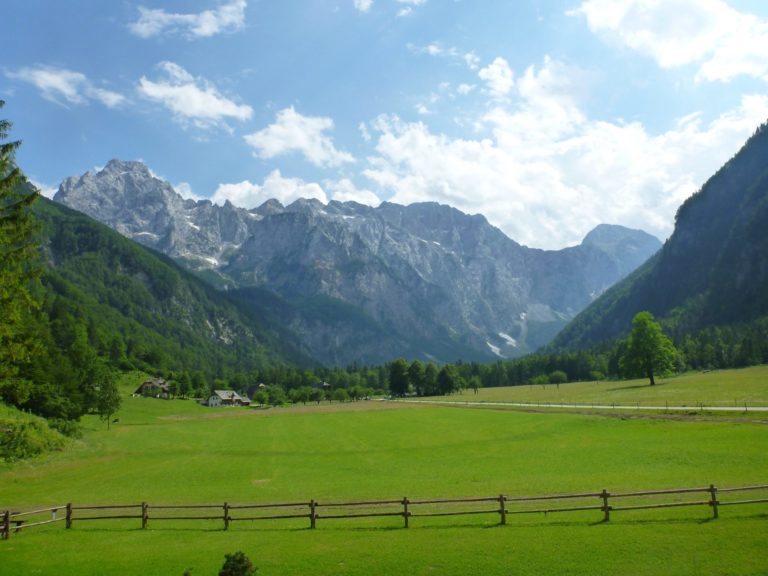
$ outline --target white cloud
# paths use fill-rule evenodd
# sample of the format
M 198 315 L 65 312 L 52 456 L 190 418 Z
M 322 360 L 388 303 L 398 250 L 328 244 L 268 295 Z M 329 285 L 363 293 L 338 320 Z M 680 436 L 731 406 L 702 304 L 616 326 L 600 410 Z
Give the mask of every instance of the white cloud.
M 479 67 L 480 58 L 472 51 L 468 52 L 464 52 L 455 47 L 446 47 L 438 42 L 433 42 L 426 45 L 418 45 L 411 43 L 407 43 L 407 48 L 412 52 L 416 54 L 424 54 L 436 57 L 447 57 L 463 61 L 470 69 L 474 70 Z
M 354 0 L 354 7 L 361 12 L 368 12 L 373 4 L 373 0 Z
M 259 206 L 269 199 L 275 198 L 283 204 L 287 205 L 300 198 L 316 198 L 326 205 L 328 201 L 326 194 L 318 183 L 308 183 L 298 178 L 284 178 L 278 170 L 274 170 L 265 179 L 262 185 L 254 184 L 247 180 L 232 184 L 220 184 L 211 200 L 215 203 L 222 205 L 228 200 L 234 205 L 250 209 Z
M 324 182 L 325 189 L 327 189 L 331 195 L 332 199 L 341 202 L 346 202 L 351 201 L 370 206 L 375 207 L 381 203 L 381 199 L 372 191 L 365 189 L 358 189 L 348 178 L 336 181 L 329 180 Z
M 251 118 L 253 112 L 250 106 L 236 103 L 220 94 L 216 88 L 203 78 L 195 78 L 180 66 L 172 62 L 162 62 L 157 66 L 167 77 L 156 82 L 142 76 L 139 82 L 138 92 L 146 98 L 161 104 L 170 110 L 179 121 L 192 124 L 199 128 L 209 128 L 217 126 L 226 127 L 225 120 L 230 119 L 242 121 Z
M 466 95 L 470 93 L 475 90 L 476 86 L 477 85 L 472 85 L 464 83 L 463 83 L 458 86 L 457 91 L 458 93 L 462 95 Z
M 331 138 L 324 133 L 333 129 L 334 125 L 332 118 L 304 116 L 295 111 L 293 107 L 288 107 L 277 113 L 276 122 L 257 132 L 244 136 L 246 142 L 253 147 L 258 157 L 268 159 L 288 153 L 297 152 L 303 154 L 308 161 L 319 167 L 334 167 L 345 163 L 354 162 L 352 155 L 346 152 L 336 149 Z
M 64 105 L 68 104 L 85 105 L 90 101 L 95 100 L 110 108 L 116 107 L 125 102 L 125 97 L 118 93 L 97 87 L 82 73 L 65 69 L 41 65 L 34 67 L 24 67 L 15 72 L 7 72 L 6 75 L 11 79 L 24 81 L 37 87 L 41 92 L 44 98 L 53 102 Z
M 173 186 L 174 190 L 183 198 L 198 201 L 204 198 L 194 193 L 191 185 L 187 182 L 181 182 Z
M 510 105 L 499 103 L 487 112 L 481 123 L 490 137 L 470 139 L 456 138 L 434 133 L 422 122 L 407 123 L 394 116 L 383 116 L 371 125 L 378 143 L 364 175 L 377 186 L 373 189 L 401 204 L 430 200 L 446 203 L 468 212 L 481 212 L 518 242 L 552 249 L 576 243 L 595 225 L 606 222 L 644 229 L 663 238 L 671 232 L 676 208 L 732 155 L 768 115 L 768 95 L 745 96 L 738 107 L 707 122 L 698 114 L 688 115 L 662 134 L 652 134 L 640 123 L 609 122 L 587 118 L 573 94 L 584 73 L 547 57 L 541 67 L 529 67 L 509 93 Z
M 479 71 L 478 76 L 486 82 L 487 90 L 491 97 L 498 99 L 503 99 L 509 94 L 514 86 L 514 78 L 513 73 L 507 61 L 503 58 L 497 56 L 491 64 Z
M 372 137 L 365 122 L 361 122 L 358 127 L 358 129 L 360 132 L 361 136 L 365 142 L 370 142 L 372 138 Z
M 233 0 L 214 9 L 192 14 L 169 13 L 162 9 L 151 9 L 139 6 L 139 19 L 129 25 L 129 29 L 136 35 L 145 38 L 156 36 L 166 33 L 180 33 L 190 38 L 210 37 L 221 33 L 235 31 L 241 29 L 244 25 L 247 4 L 246 0 Z
M 480 59 L 474 51 L 464 54 L 464 58 L 465 62 L 470 69 L 475 70 L 479 67 L 480 63 Z
M 50 186 L 30 178 L 29 180 L 32 185 L 39 191 L 41 195 L 49 199 L 52 199 L 58 190 L 56 187 Z
M 697 80 L 710 81 L 728 81 L 743 74 L 768 80 L 768 20 L 736 10 L 721 0 L 587 0 L 568 14 L 585 16 L 590 30 L 653 58 L 660 67 L 667 69 L 689 65 L 698 65 Z
M 397 0 L 397 3 L 401 4 L 405 4 L 406 6 L 398 11 L 397 16 L 400 17 L 404 17 L 409 15 L 413 13 L 414 8 L 425 4 L 427 0 Z

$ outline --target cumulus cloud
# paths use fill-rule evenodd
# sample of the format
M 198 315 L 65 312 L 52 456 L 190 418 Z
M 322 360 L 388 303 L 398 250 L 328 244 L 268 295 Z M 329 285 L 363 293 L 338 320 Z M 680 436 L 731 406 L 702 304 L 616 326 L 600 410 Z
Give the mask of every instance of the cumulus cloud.
M 361 12 L 368 12 L 373 4 L 373 0 L 354 0 L 354 7 Z
M 497 56 L 491 64 L 479 71 L 478 75 L 486 84 L 487 92 L 492 98 L 501 99 L 505 98 L 511 91 L 514 86 L 514 75 L 507 61 L 503 58 Z
M 735 10 L 722 0 L 667 0 L 663 2 L 643 0 L 587 0 L 568 14 L 584 16 L 591 31 L 653 58 L 659 66 L 666 69 L 689 65 L 698 65 L 696 79 L 702 81 L 728 81 L 743 74 L 768 80 L 768 20 Z
M 328 180 L 324 182 L 325 189 L 329 191 L 333 200 L 344 202 L 352 201 L 357 203 L 376 207 L 381 203 L 381 199 L 372 191 L 365 189 L 358 189 L 352 181 L 348 179 L 335 180 Z
M 221 4 L 218 8 L 197 13 L 169 13 L 162 9 L 151 9 L 139 6 L 139 17 L 137 21 L 129 25 L 129 30 L 134 34 L 145 39 L 163 34 L 181 34 L 191 38 L 209 37 L 222 33 L 236 31 L 243 27 L 245 19 L 246 0 L 233 0 L 227 3 Z
M 269 159 L 285 154 L 297 152 L 303 154 L 306 159 L 313 164 L 320 167 L 336 167 L 345 163 L 354 162 L 352 155 L 335 147 L 332 140 L 326 133 L 334 127 L 333 119 L 325 117 L 305 116 L 295 111 L 294 107 L 289 107 L 278 112 L 275 122 L 260 131 L 244 136 L 245 140 L 254 150 L 255 155 L 260 158 Z
M 190 123 L 199 128 L 209 128 L 219 126 L 226 127 L 226 120 L 231 119 L 241 121 L 250 119 L 253 112 L 250 106 L 237 103 L 225 97 L 209 82 L 202 78 L 195 78 L 179 65 L 168 61 L 159 63 L 158 68 L 166 75 L 162 80 L 154 81 L 142 76 L 139 82 L 138 91 L 143 97 L 161 104 L 171 111 L 176 119 L 184 123 Z
M 318 183 L 308 183 L 298 178 L 286 178 L 282 176 L 279 170 L 273 170 L 265 179 L 262 185 L 254 184 L 247 180 L 237 183 L 219 185 L 211 200 L 215 203 L 222 205 L 228 200 L 235 205 L 249 209 L 257 207 L 270 199 L 275 198 L 283 204 L 287 205 L 300 198 L 314 198 L 327 205 L 328 200 L 324 191 Z
M 126 101 L 125 97 L 116 92 L 97 87 L 83 73 L 66 69 L 42 65 L 34 67 L 25 67 L 13 72 L 5 73 L 10 79 L 23 81 L 33 85 L 39 89 L 44 98 L 53 102 L 64 105 L 70 104 L 81 105 L 87 104 L 91 101 L 97 101 L 110 108 L 117 107 Z
M 181 182 L 173 186 L 174 190 L 181 196 L 185 199 L 191 199 L 197 201 L 204 199 L 195 193 L 194 192 L 191 186 L 188 182 Z
M 465 211 L 483 213 L 512 238 L 524 244 L 546 248 L 557 248 L 578 243 L 593 226 L 604 222 L 642 228 L 664 239 L 671 231 L 677 206 L 703 184 L 738 148 L 768 115 L 768 95 L 745 96 L 737 108 L 708 121 L 699 114 L 688 115 L 662 134 L 651 134 L 642 124 L 589 119 L 572 93 L 581 80 L 582 72 L 547 57 L 540 67 L 529 67 L 510 90 L 510 104 L 500 103 L 487 111 L 482 121 L 488 137 L 471 139 L 451 137 L 434 133 L 422 122 L 405 122 L 395 116 L 382 116 L 371 124 L 376 140 L 376 152 L 364 174 L 381 194 L 391 194 L 391 200 L 402 204 L 430 200 L 447 203 Z

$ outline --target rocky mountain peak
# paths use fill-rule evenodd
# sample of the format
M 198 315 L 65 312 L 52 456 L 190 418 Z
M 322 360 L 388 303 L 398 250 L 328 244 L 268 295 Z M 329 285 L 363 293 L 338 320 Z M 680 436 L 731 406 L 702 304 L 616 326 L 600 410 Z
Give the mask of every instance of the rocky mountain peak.
M 112 159 L 102 170 L 64 179 L 53 200 L 85 213 L 140 243 L 178 258 L 188 259 L 196 266 L 210 267 L 218 264 L 223 253 L 239 246 L 248 236 L 248 221 L 254 219 L 245 210 L 228 203 L 223 206 L 214 205 L 209 200 L 197 201 L 182 198 L 168 182 L 155 177 L 142 162 Z
M 588 233 L 584 238 L 581 244 L 584 246 L 591 246 L 599 248 L 609 252 L 628 241 L 639 243 L 645 242 L 654 243 L 658 243 L 658 239 L 651 235 L 641 230 L 627 228 L 623 226 L 610 224 L 600 224 Z
M 517 356 L 545 344 L 570 318 L 659 247 L 658 241 L 641 232 L 603 225 L 587 235 L 583 245 L 559 251 L 534 250 L 518 244 L 480 215 L 471 215 L 431 201 L 406 206 L 385 202 L 376 208 L 355 203 L 299 199 L 286 206 L 273 199 L 250 211 L 232 205 L 182 199 L 167 182 L 155 178 L 142 163 L 111 161 L 102 171 L 64 180 L 55 199 L 105 222 L 125 235 L 176 258 L 189 267 L 213 269 L 235 289 L 229 294 L 256 289 L 277 295 L 284 307 L 276 321 L 296 334 L 308 352 L 323 363 L 382 362 L 398 356 L 446 361 Z

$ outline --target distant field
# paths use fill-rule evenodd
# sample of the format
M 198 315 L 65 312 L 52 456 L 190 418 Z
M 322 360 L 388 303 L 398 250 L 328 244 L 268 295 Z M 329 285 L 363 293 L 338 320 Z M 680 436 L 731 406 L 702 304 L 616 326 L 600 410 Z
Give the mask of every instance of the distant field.
M 569 414 L 535 414 L 500 411 L 461 410 L 372 402 L 277 409 L 208 409 L 189 402 L 126 397 L 120 420 L 109 432 L 97 419 L 87 420 L 87 436 L 69 450 L 29 462 L 0 466 L 0 508 L 75 503 L 151 502 L 158 503 L 243 502 L 482 496 L 684 487 L 714 484 L 722 486 L 768 483 L 768 426 L 759 423 L 697 422 L 607 418 Z M 261 576 L 299 574 L 674 574 L 679 575 L 712 574 L 755 575 L 768 573 L 768 504 L 723 508 L 720 520 L 712 521 L 706 507 L 615 514 L 609 524 L 600 524 L 600 512 L 512 517 L 504 528 L 491 515 L 440 519 L 415 519 L 407 531 L 399 518 L 320 522 L 317 530 L 309 531 L 304 520 L 260 524 L 242 523 L 223 533 L 219 522 L 155 525 L 143 532 L 136 522 L 77 524 L 67 531 L 60 524 L 16 535 L 0 545 L 0 574 L 158 574 L 216 574 L 225 553 L 244 550 L 259 568 Z
M 646 380 L 583 382 L 570 383 L 557 386 L 553 384 L 480 389 L 476 395 L 471 391 L 464 391 L 463 394 L 436 398 L 446 400 L 497 401 L 544 403 L 558 404 L 563 403 L 592 404 L 655 405 L 663 408 L 665 404 L 681 406 L 743 406 L 745 402 L 749 405 L 768 406 L 768 365 L 734 370 L 728 370 L 693 373 L 657 380 L 656 386 L 651 387 Z

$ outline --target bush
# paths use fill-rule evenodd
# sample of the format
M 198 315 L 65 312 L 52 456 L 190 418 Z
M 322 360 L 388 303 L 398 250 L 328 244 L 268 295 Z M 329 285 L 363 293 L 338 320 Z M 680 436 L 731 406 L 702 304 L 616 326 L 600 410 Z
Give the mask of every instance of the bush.
M 252 563 L 244 553 L 240 551 L 230 554 L 226 554 L 224 564 L 218 575 L 221 576 L 251 576 L 257 574 L 257 569 L 253 567 Z
M 563 370 L 557 370 L 550 373 L 548 377 L 550 383 L 555 384 L 568 383 L 568 376 Z
M 42 418 L 21 418 L 6 417 L 0 419 L 0 458 L 7 461 L 13 461 L 36 456 L 48 451 L 61 449 L 65 444 L 65 437 L 55 430 L 51 429 Z
M 48 419 L 48 426 L 52 429 L 67 437 L 77 439 L 82 437 L 83 433 L 81 424 L 75 420 L 59 419 Z

